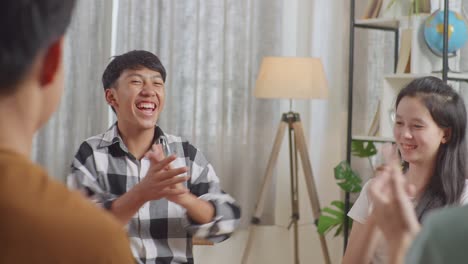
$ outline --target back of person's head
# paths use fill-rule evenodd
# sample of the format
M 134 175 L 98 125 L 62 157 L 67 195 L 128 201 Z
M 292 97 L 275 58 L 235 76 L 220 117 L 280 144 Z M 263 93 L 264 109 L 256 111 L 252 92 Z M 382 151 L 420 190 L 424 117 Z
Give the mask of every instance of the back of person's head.
M 0 95 L 11 94 L 17 89 L 16 85 L 23 79 L 37 57 L 48 49 L 49 46 L 63 36 L 70 22 L 75 0 L 2 0 L 0 11 Z
M 141 50 L 134 50 L 114 57 L 105 70 L 102 77 L 102 82 L 104 90 L 111 88 L 115 85 L 115 83 L 120 76 L 125 70 L 130 69 L 135 70 L 143 68 L 147 68 L 160 73 L 164 83 L 166 79 L 166 72 L 164 67 L 158 57 L 152 53 L 147 51 Z
M 440 145 L 437 153 L 436 160 L 435 169 L 430 181 L 420 199 L 416 208 L 417 213 L 420 220 L 429 210 L 447 205 L 458 203 L 463 192 L 467 173 L 467 154 L 466 135 L 467 115 L 465 105 L 463 100 L 460 96 L 452 87 L 436 77 L 429 76 L 416 79 L 403 88 L 397 96 L 396 107 L 404 97 L 411 97 L 420 99 L 429 112 L 432 118 L 439 127 L 443 129 L 448 129 L 449 135 L 447 142 Z

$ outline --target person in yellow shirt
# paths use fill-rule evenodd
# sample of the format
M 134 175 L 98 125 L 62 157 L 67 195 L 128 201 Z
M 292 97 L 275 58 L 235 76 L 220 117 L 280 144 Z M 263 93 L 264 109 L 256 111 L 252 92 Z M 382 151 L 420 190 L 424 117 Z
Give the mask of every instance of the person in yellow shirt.
M 80 193 L 68 191 L 67 187 L 49 177 L 45 170 L 29 159 L 35 132 L 43 126 L 58 106 L 63 87 L 63 79 L 62 54 L 64 33 L 69 25 L 75 0 L 3 0 L 0 5 L 0 176 L 0 263 L 81 263 L 134 263 L 125 231 L 115 218 L 85 199 Z M 165 162 L 155 163 L 153 171 L 157 172 L 165 166 Z

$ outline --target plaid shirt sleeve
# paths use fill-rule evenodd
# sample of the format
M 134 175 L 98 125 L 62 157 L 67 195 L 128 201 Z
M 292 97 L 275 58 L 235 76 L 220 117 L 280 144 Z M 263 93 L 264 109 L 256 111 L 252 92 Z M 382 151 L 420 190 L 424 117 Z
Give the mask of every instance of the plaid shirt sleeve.
M 71 167 L 71 172 L 67 178 L 67 184 L 69 188 L 81 191 L 86 197 L 102 207 L 109 209 L 112 201 L 118 198 L 118 196 L 105 191 L 101 185 L 107 181 L 107 177 L 100 177 L 95 162 L 95 158 L 96 154 L 93 150 L 89 143 L 85 141 L 81 145 L 73 160 Z M 104 160 L 107 157 L 103 157 Z
M 240 209 L 233 198 L 221 189 L 219 180 L 211 164 L 210 165 L 204 155 L 193 146 L 185 142 L 184 150 L 186 157 L 189 157 L 190 162 L 189 166 L 190 180 L 189 186 L 190 192 L 202 199 L 211 203 L 215 210 L 215 215 L 213 219 L 210 223 L 199 225 L 187 218 L 186 230 L 194 236 L 207 239 L 213 242 L 221 242 L 229 237 L 239 224 L 241 214 Z

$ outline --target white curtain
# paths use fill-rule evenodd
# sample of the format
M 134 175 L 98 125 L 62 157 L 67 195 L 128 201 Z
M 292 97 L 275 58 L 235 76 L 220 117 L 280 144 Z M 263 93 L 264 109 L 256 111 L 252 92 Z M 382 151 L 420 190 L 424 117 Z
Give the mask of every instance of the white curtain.
M 106 129 L 108 121 L 108 113 L 103 94 L 103 90 L 100 80 L 101 74 L 110 56 L 110 19 L 111 1 L 102 1 L 82 0 L 77 2 L 72 22 L 66 36 L 64 52 L 65 88 L 59 108 L 45 127 L 36 135 L 33 147 L 32 158 L 46 167 L 52 176 L 63 181 L 68 173 L 72 159 L 80 143 L 88 137 L 100 133 Z
M 36 138 L 32 157 L 47 167 L 50 173 L 63 181 L 78 145 L 86 138 L 104 131 L 109 123 L 108 108 L 104 100 L 100 77 L 112 54 L 119 54 L 136 49 L 147 49 L 160 57 L 168 72 L 166 106 L 161 117 L 160 126 L 167 132 L 183 136 L 203 151 L 214 166 L 225 190 L 235 196 L 241 205 L 245 223 L 251 217 L 281 114 L 287 107 L 274 100 L 257 100 L 252 94 L 261 58 L 266 55 L 313 56 L 322 58 L 329 82 L 330 100 L 298 103 L 296 110 L 301 111 L 322 207 L 340 196 L 332 174 L 332 167 L 344 157 L 346 137 L 347 56 L 349 3 L 344 4 L 341 0 L 320 1 L 300 0 L 295 1 L 281 0 L 109 0 L 102 1 L 79 0 L 72 24 L 67 36 L 65 57 L 66 87 L 60 109 Z M 255 247 L 260 259 L 270 256 L 270 263 L 287 263 L 290 259 L 290 237 L 288 232 L 267 232 L 262 233 Z M 202 263 L 238 263 L 245 243 L 246 232 L 242 231 L 238 236 L 214 247 L 205 255 L 200 252 L 197 259 Z M 301 213 L 301 258 L 306 262 L 322 263 L 320 248 L 310 212 Z M 270 204 L 265 207 L 264 219 L 266 223 L 272 223 L 277 209 L 276 215 L 288 221 L 289 207 Z M 366 43 L 356 44 L 359 63 L 355 69 L 367 68 Z M 275 201 L 282 200 L 289 205 L 289 188 L 285 186 L 271 186 L 271 201 L 275 191 L 284 191 L 284 197 L 278 193 Z M 334 239 L 330 245 L 332 258 L 338 262 L 341 255 L 341 239 Z M 289 175 L 287 154 L 277 177 L 287 181 Z M 301 190 L 301 211 L 309 206 L 305 191 Z M 359 90 L 367 75 L 357 72 L 355 78 Z M 370 104 L 366 101 L 355 101 L 355 109 Z M 369 110 L 361 108 L 355 116 L 357 120 Z M 285 10 L 289 8 L 293 11 L 284 22 Z M 117 34 L 112 44 L 112 28 Z M 365 96 L 368 91 L 364 91 L 354 96 Z M 117 12 L 113 23 L 112 10 Z M 282 151 L 286 151 L 287 145 L 283 144 Z
M 119 0 L 116 55 L 135 49 L 143 49 L 151 51 L 159 56 L 168 74 L 166 85 L 167 100 L 159 124 L 165 132 L 183 136 L 200 149 L 214 166 L 224 189 L 236 198 L 242 207 L 244 224 L 251 215 L 258 194 L 258 190 L 268 158 L 280 116 L 273 113 L 278 104 L 272 100 L 266 101 L 258 100 L 253 97 L 253 90 L 256 76 L 262 57 L 266 55 L 279 55 L 281 31 L 281 1 L 275 0 L 235 1 L 203 0 L 161 0 L 157 1 L 149 0 L 138 1 Z M 274 212 L 271 204 L 265 211 L 265 220 L 271 222 Z
M 164 131 L 185 137 L 205 154 L 212 164 L 221 180 L 223 188 L 237 199 L 242 208 L 243 222 L 247 223 L 252 214 L 260 185 L 280 118 L 277 101 L 254 99 L 253 92 L 256 77 L 262 57 L 280 55 L 281 47 L 281 0 L 244 0 L 240 1 L 198 0 L 112 0 L 100 1 L 79 0 L 72 23 L 66 38 L 64 66 L 66 74 L 65 92 L 58 111 L 36 138 L 33 150 L 33 158 L 47 168 L 51 174 L 61 180 L 65 179 L 74 154 L 82 141 L 88 137 L 105 131 L 109 123 L 109 111 L 104 99 L 100 77 L 111 56 L 136 49 L 144 49 L 159 55 L 168 73 L 166 105 L 159 122 Z M 264 223 L 272 223 L 274 214 L 273 202 L 265 205 Z M 274 186 L 271 187 L 271 199 L 274 194 Z M 116 38 L 112 40 L 112 32 L 116 32 Z
M 345 159 L 346 147 L 348 79 L 349 43 L 349 27 L 350 1 L 332 0 L 327 1 L 315 0 L 309 3 L 310 7 L 307 11 L 309 16 L 308 29 L 305 40 L 299 39 L 299 43 L 303 42 L 307 44 L 297 51 L 299 55 L 317 57 L 321 58 L 328 81 L 329 96 L 327 100 L 311 100 L 308 107 L 309 113 L 305 122 L 309 130 L 309 145 L 311 162 L 314 169 L 314 176 L 318 189 L 318 195 L 322 208 L 330 205 L 331 201 L 342 199 L 340 190 L 333 175 L 333 168 L 341 161 Z M 301 250 L 301 261 L 305 263 L 324 263 L 315 225 L 311 225 L 309 228 L 303 227 L 304 232 L 313 238 L 309 240 L 302 238 L 304 242 Z M 327 236 L 327 244 L 332 263 L 341 263 L 343 239 L 342 235 L 334 238 L 331 232 Z M 309 206 L 308 200 L 303 200 L 300 205 L 304 207 Z M 308 218 L 310 214 L 303 214 L 303 218 Z M 304 4 L 310 0 L 303 0 Z
M 328 82 L 329 94 L 328 100 L 294 100 L 292 109 L 300 113 L 304 128 L 318 195 L 322 208 L 329 205 L 331 201 L 340 199 L 340 191 L 333 177 L 333 167 L 345 158 L 346 142 L 347 81 L 349 10 L 349 1 L 333 0 L 326 1 L 318 0 L 299 0 L 295 1 L 283 0 L 282 56 L 306 56 L 319 57 L 323 62 Z M 290 222 L 291 213 L 288 151 L 287 144 L 283 144 L 281 149 L 276 192 L 276 226 L 258 228 L 253 240 L 252 253 L 248 263 L 293 263 L 293 240 L 292 231 L 286 229 Z M 319 239 L 314 221 L 317 216 L 313 215 L 302 172 L 299 176 L 299 203 L 300 207 L 299 234 L 299 251 L 301 263 L 324 263 Z M 233 249 L 244 247 L 248 232 L 240 232 L 236 240 L 232 239 L 214 247 L 218 250 L 199 248 L 200 263 L 240 263 L 240 251 L 230 254 Z M 342 237 L 333 237 L 332 231 L 327 237 L 327 243 L 332 263 L 340 263 L 343 243 Z M 288 102 L 283 102 L 278 109 L 274 110 L 277 115 L 290 109 Z M 233 258 L 228 260 L 222 257 L 229 254 Z

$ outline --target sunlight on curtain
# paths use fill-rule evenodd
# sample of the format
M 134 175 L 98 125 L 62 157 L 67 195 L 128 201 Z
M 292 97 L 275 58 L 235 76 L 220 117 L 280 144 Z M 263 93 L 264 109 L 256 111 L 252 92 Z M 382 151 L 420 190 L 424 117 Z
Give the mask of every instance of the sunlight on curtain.
M 102 84 L 100 80 L 102 72 L 110 56 L 110 20 L 111 1 L 80 0 L 77 4 L 72 22 L 65 39 L 64 56 L 65 88 L 59 108 L 43 129 L 36 135 L 33 147 L 32 158 L 47 168 L 50 174 L 59 180 L 63 181 L 68 173 L 72 159 L 80 144 L 86 138 L 104 131 L 107 127 L 107 105 L 104 100 Z
M 244 1 L 176 1 L 170 0 L 158 1 L 146 0 L 142 1 L 120 0 L 119 5 L 116 54 L 120 54 L 135 49 L 145 49 L 153 52 L 159 56 L 168 73 L 166 85 L 166 104 L 159 123 L 164 131 L 184 137 L 201 150 L 209 159 L 221 180 L 223 188 L 237 199 L 242 207 L 245 224 L 253 211 L 259 188 L 280 117 L 273 110 L 278 107 L 278 103 L 271 100 L 257 100 L 252 95 L 256 76 L 262 57 L 266 55 L 279 55 L 281 31 L 281 0 Z M 271 203 L 265 210 L 264 220 L 273 220 L 274 213 Z

